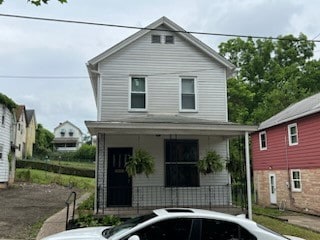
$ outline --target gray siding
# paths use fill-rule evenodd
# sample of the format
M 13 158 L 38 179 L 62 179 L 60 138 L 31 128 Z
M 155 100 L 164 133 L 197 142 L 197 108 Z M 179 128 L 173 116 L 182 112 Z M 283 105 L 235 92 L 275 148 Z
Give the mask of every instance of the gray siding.
M 99 63 L 99 71 L 101 75 L 101 95 L 100 104 L 101 108 L 99 116 L 101 121 L 126 118 L 133 116 L 143 116 L 147 114 L 178 114 L 212 120 L 217 120 L 226 121 L 227 117 L 226 88 L 226 69 L 180 37 L 175 35 L 175 44 L 151 44 L 151 34 L 158 34 L 152 31 Z M 144 75 L 147 79 L 147 112 L 128 112 L 128 102 L 129 80 L 131 75 Z M 179 113 L 179 84 L 181 76 L 189 76 L 196 77 L 197 81 L 198 95 L 198 112 L 194 113 Z M 173 34 L 169 32 L 157 32 L 161 36 Z

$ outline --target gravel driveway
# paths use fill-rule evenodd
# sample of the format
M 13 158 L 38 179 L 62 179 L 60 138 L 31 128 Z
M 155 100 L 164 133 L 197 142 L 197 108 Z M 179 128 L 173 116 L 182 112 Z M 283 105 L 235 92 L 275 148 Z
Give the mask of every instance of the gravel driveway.
M 9 188 L 0 190 L 0 239 L 32 239 L 30 235 L 32 231 L 32 226 L 35 224 L 45 220 L 53 214 L 59 211 L 65 207 L 65 201 L 68 197 L 71 191 L 75 191 L 76 190 L 56 185 L 42 185 L 26 183 L 17 183 Z

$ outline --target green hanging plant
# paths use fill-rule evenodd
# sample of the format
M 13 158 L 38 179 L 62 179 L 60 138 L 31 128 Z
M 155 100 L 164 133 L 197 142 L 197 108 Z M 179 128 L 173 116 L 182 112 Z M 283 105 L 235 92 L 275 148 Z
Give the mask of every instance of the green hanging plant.
M 126 170 L 129 176 L 135 176 L 136 174 L 140 174 L 144 173 L 147 177 L 155 171 L 154 162 L 154 157 L 151 155 L 146 151 L 140 148 L 134 152 L 133 156 L 132 157 L 131 155 L 126 163 Z
M 208 151 L 206 155 L 201 159 L 198 161 L 197 165 L 200 173 L 204 174 L 204 175 L 215 172 L 219 172 L 223 170 L 224 166 L 222 157 L 214 151 Z

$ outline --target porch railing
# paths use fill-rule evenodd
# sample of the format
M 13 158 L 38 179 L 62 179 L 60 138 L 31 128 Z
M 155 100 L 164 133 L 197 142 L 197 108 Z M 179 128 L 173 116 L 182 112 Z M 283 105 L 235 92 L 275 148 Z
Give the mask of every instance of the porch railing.
M 175 187 L 153 186 L 137 186 L 130 188 L 115 187 L 108 189 L 100 186 L 97 190 L 97 212 L 101 214 L 128 215 L 140 214 L 151 210 L 157 208 L 184 207 L 198 208 L 214 210 L 233 214 L 246 213 L 246 199 L 244 186 L 220 185 L 216 185 L 212 186 L 188 187 Z

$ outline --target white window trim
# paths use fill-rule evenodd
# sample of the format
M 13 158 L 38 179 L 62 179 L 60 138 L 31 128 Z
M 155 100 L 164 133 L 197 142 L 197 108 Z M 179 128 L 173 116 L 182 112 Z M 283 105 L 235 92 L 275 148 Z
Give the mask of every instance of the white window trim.
M 147 112 L 148 106 L 148 87 L 147 81 L 148 83 L 147 77 L 142 75 L 132 75 L 129 77 L 129 81 L 128 98 L 128 111 L 131 112 Z M 145 80 L 145 108 L 131 108 L 131 102 L 132 78 L 144 78 Z
M 301 192 L 302 190 L 302 180 L 301 173 L 300 169 L 292 169 L 290 172 L 291 184 L 291 188 L 292 192 Z M 293 172 L 299 172 L 299 176 L 300 176 L 299 180 L 300 184 L 300 188 L 295 188 L 293 176 Z
M 299 139 L 298 134 L 298 130 L 297 123 L 292 123 L 294 124 L 289 124 L 288 127 L 288 132 L 289 146 L 291 146 L 298 145 Z M 291 131 L 290 131 L 292 127 L 295 127 L 296 128 L 296 132 L 297 142 L 293 143 L 292 142 L 292 137 L 291 139 L 292 134 L 291 136 Z
M 181 76 L 179 82 L 179 111 L 182 112 L 198 112 L 198 97 L 197 78 L 193 76 Z M 194 79 L 194 85 L 195 103 L 195 109 L 182 109 L 182 79 Z
M 263 131 L 259 133 L 259 140 L 260 146 L 260 150 L 267 150 L 267 139 L 267 135 L 266 131 Z M 265 144 L 266 146 L 264 147 L 262 147 L 262 143 L 261 136 L 264 135 L 265 135 Z

